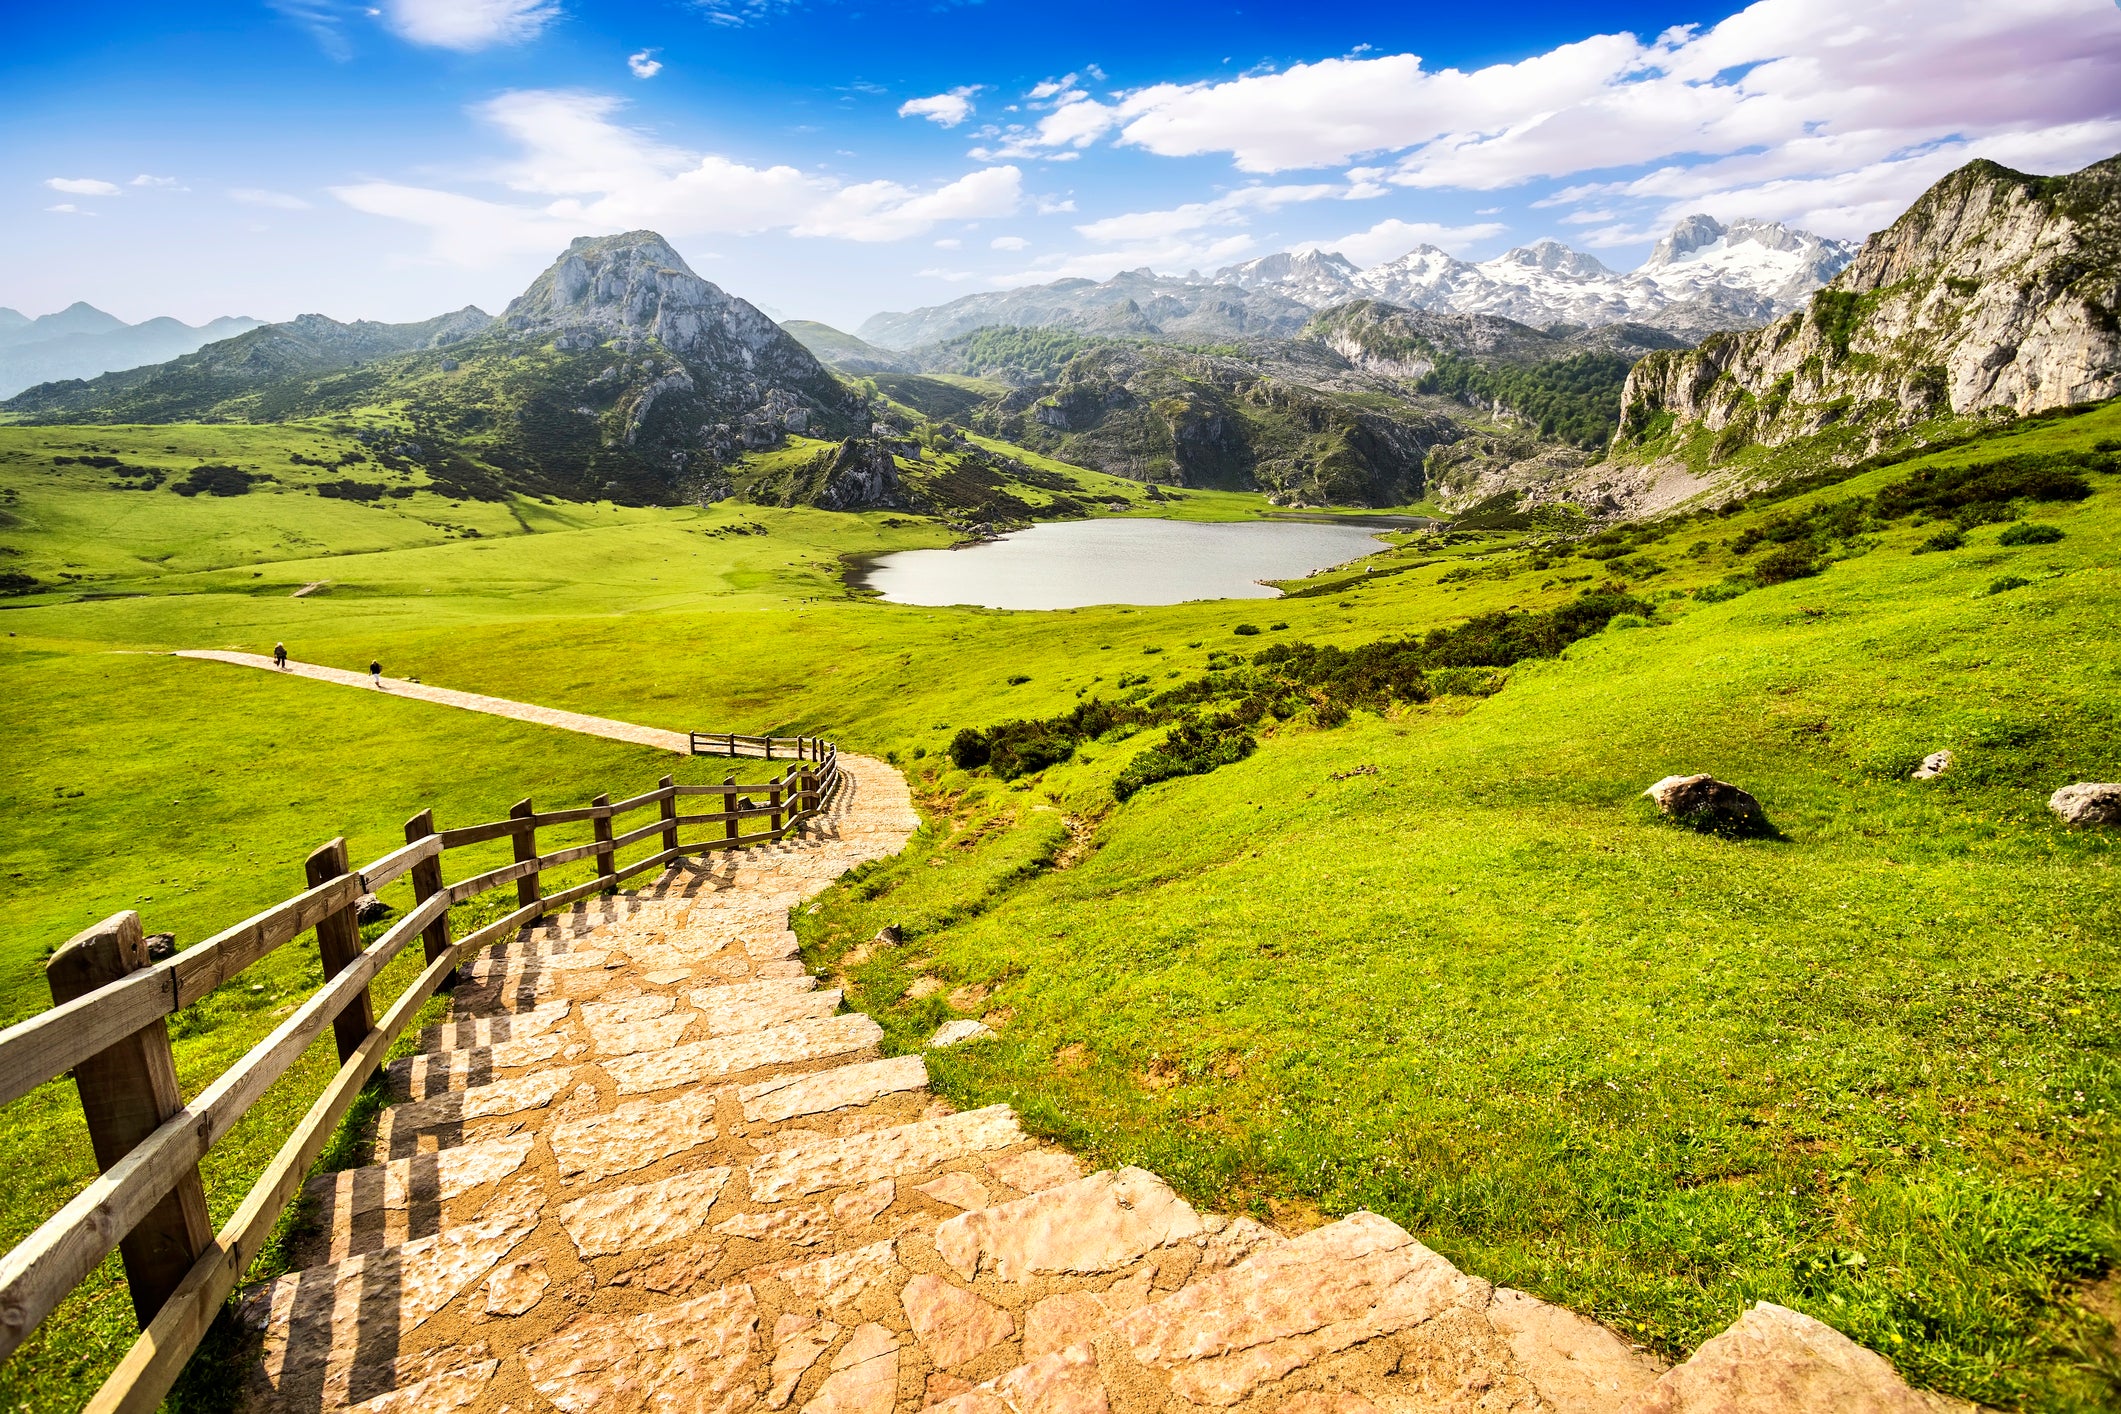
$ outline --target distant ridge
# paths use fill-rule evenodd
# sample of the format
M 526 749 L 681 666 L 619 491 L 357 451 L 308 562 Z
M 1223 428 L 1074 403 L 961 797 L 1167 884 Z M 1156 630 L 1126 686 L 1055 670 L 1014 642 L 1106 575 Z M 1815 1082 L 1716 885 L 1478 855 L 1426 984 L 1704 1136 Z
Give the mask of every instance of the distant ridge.
M 226 316 L 195 327 L 165 316 L 131 325 L 85 302 L 76 302 L 63 310 L 33 319 L 11 308 L 0 308 L 0 398 L 10 397 L 25 388 L 47 381 L 92 378 L 101 374 L 169 360 L 258 326 L 260 321 L 244 316 Z
M 1741 220 L 1727 225 L 1699 213 L 1679 221 L 1642 266 L 1631 272 L 1613 272 L 1595 257 L 1547 239 L 1474 264 L 1427 245 L 1365 270 L 1333 250 L 1284 251 L 1220 269 L 1211 276 L 1166 277 L 1144 268 L 1101 282 L 1070 280 L 970 296 L 938 306 L 873 316 L 856 331 L 866 341 L 896 350 L 940 341 L 985 325 L 1006 324 L 1177 339 L 1292 335 L 1314 312 L 1356 299 L 1374 299 L 1409 308 L 1503 317 L 1535 327 L 1632 323 L 1654 326 L 1693 341 L 1719 329 L 1755 326 L 1793 308 L 1850 261 L 1856 247 L 1769 221 Z

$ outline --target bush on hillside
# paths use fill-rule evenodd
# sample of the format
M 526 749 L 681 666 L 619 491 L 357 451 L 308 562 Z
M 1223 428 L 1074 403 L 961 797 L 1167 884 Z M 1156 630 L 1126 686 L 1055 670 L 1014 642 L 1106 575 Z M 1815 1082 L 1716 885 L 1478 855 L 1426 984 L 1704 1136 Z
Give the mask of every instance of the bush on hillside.
M 2029 522 L 2020 522 L 2008 526 L 1998 538 L 1998 544 L 2007 546 L 2050 544 L 2058 542 L 2064 538 L 2063 532 L 2056 526 Z
M 1956 527 L 1948 526 L 1934 533 L 1916 545 L 1911 553 L 1920 554 L 1955 550 L 1964 546 L 1964 537 Z
M 1753 576 L 1762 586 L 1773 585 L 1819 574 L 1824 565 L 1815 557 L 1809 542 L 1783 546 L 1764 556 L 1753 567 Z
M 250 473 L 231 465 L 219 464 L 203 464 L 192 469 L 183 480 L 172 484 L 171 489 L 181 496 L 190 497 L 205 493 L 222 497 L 238 496 L 249 493 L 256 478 Z
M 1921 512 L 1942 516 L 2023 500 L 2052 503 L 2082 501 L 2093 491 L 2081 473 L 2086 470 L 2112 470 L 2112 458 L 2085 453 L 2023 453 L 1959 466 L 1926 468 L 1883 488 L 1874 500 L 1875 513 L 1882 519 L 1896 519 Z

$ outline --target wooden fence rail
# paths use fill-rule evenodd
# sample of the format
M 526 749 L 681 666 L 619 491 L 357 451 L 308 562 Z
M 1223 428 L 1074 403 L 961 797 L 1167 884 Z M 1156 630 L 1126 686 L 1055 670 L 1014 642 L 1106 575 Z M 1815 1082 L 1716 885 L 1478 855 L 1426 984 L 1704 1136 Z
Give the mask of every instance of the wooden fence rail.
M 544 915 L 691 854 L 782 840 L 825 807 L 842 781 L 835 746 L 823 739 L 692 733 L 693 752 L 789 761 L 780 776 L 752 784 L 678 785 L 667 775 L 652 789 L 616 802 L 603 793 L 586 806 L 539 813 L 526 798 L 503 820 L 438 831 L 430 810 L 407 821 L 404 846 L 355 871 L 341 838 L 322 845 L 306 860 L 307 889 L 161 962 L 149 962 L 138 914 L 123 911 L 76 936 L 55 953 L 46 969 L 54 1007 L 0 1033 L 0 1107 L 71 1071 L 101 1174 L 0 1260 L 0 1360 L 8 1357 L 113 1248 L 119 1249 L 142 1333 L 88 1407 L 96 1411 L 155 1409 L 358 1095 L 419 1009 L 475 953 Z M 314 930 L 325 982 L 247 1054 L 188 1102 L 178 1085 L 166 1021 L 281 946 Z M 201 1158 L 330 1027 L 342 1064 L 226 1225 L 212 1234 L 198 1174 Z M 408 874 L 416 903 L 366 944 L 354 916 L 358 900 Z M 447 914 L 453 906 L 514 883 L 515 909 L 452 942 Z M 427 966 L 377 1018 L 370 984 L 417 938 Z M 451 850 L 507 839 L 513 862 L 448 883 L 441 864 Z M 597 873 L 582 883 L 547 892 L 543 872 L 592 858 Z M 540 853 L 539 830 L 586 822 L 593 839 Z M 681 814 L 680 798 L 718 796 L 721 810 Z M 649 823 L 615 833 L 618 817 L 653 810 Z M 619 853 L 653 839 L 656 851 L 621 865 Z M 680 831 L 719 825 L 687 845 Z

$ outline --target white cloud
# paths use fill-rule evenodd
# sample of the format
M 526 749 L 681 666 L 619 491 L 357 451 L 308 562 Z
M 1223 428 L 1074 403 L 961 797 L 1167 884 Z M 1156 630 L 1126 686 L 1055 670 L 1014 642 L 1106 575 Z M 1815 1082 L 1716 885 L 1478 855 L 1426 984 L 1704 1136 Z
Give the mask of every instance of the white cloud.
M 310 210 L 310 203 L 298 196 L 256 188 L 233 188 L 227 192 L 230 199 L 242 204 L 282 210 Z
M 1499 223 L 1490 222 L 1453 226 L 1430 222 L 1409 222 L 1395 218 L 1381 221 L 1367 229 L 1337 239 L 1298 243 L 1290 248 L 1295 250 L 1314 249 L 1339 252 L 1359 266 L 1366 267 L 1396 258 L 1422 245 L 1434 245 L 1456 252 L 1466 245 L 1498 235 L 1508 228 Z
M 381 14 L 391 29 L 406 40 L 421 45 L 469 52 L 503 44 L 521 43 L 537 37 L 560 13 L 555 0 L 383 0 Z
M 133 187 L 184 190 L 177 178 L 150 175 L 144 173 L 135 176 L 128 184 Z
M 606 95 L 527 90 L 501 96 L 473 110 L 517 144 L 518 155 L 492 175 L 514 195 L 499 199 L 382 180 L 336 187 L 332 194 L 358 210 L 426 227 L 437 258 L 474 266 L 515 254 L 553 251 L 575 236 L 650 227 L 669 237 L 787 231 L 793 235 L 873 242 L 923 235 L 941 222 L 1010 215 L 1022 204 L 1021 174 L 1014 166 L 988 167 L 929 190 L 885 180 L 846 185 L 784 165 L 761 167 L 659 143 L 613 120 L 621 104 Z
M 85 211 L 72 203 L 60 203 L 46 207 L 45 210 L 56 213 L 79 215 L 93 215 L 94 213 Z
M 1030 243 L 1025 237 L 1005 235 L 994 238 L 989 244 L 991 249 L 1011 252 L 1025 250 Z
M 44 185 L 51 190 L 74 195 L 89 195 L 112 196 L 121 194 L 121 190 L 117 185 L 103 180 L 87 178 L 66 178 L 54 177 L 45 180 Z
M 932 243 L 935 248 L 947 250 L 957 250 L 961 248 L 963 242 L 957 238 L 941 238 Z
M 989 283 L 1004 287 L 1069 278 L 1108 279 L 1123 271 L 1146 268 L 1171 274 L 1213 268 L 1255 253 L 1255 238 L 1241 232 L 1218 237 L 1176 235 L 1165 239 L 1131 242 L 1102 249 L 1044 257 L 1023 268 L 987 277 Z
M 1937 173 L 1984 150 L 2012 150 L 2047 170 L 2111 153 L 2121 81 L 2121 9 L 2108 0 L 1869 0 L 1760 0 L 1712 27 L 1683 26 L 1646 40 L 1630 34 L 1591 35 L 1512 64 L 1430 70 L 1415 54 L 1345 56 L 1219 81 L 1158 85 L 1100 101 L 1060 78 L 1032 91 L 1053 108 L 1035 125 L 1006 128 L 988 153 L 999 158 L 1078 149 L 1105 136 L 1168 157 L 1227 154 L 1241 171 L 1271 173 L 1387 157 L 1391 182 L 1418 188 L 1499 189 L 1529 181 L 1657 166 L 1670 195 L 1689 187 L 1700 200 L 1741 194 L 1781 203 L 1753 213 L 1810 219 L 1858 232 L 1901 204 Z M 1624 194 L 1647 200 L 1669 193 L 1645 189 Z M 1864 200 L 1857 176 L 1879 196 Z
M 911 99 L 901 104 L 897 112 L 900 117 L 922 117 L 944 128 L 956 127 L 974 114 L 974 106 L 971 100 L 981 89 L 980 84 L 953 89 L 941 94 Z
M 1242 225 L 1254 211 L 1270 211 L 1292 204 L 1349 195 L 1351 189 L 1336 184 L 1278 185 L 1243 187 L 1206 202 L 1188 203 L 1172 209 L 1120 214 L 1076 226 L 1076 231 L 1088 238 L 1099 242 L 1157 240 L 1208 227 Z
M 663 68 L 663 64 L 652 56 L 657 52 L 652 49 L 644 49 L 628 56 L 627 63 L 630 71 L 635 78 L 645 80 L 655 77 Z

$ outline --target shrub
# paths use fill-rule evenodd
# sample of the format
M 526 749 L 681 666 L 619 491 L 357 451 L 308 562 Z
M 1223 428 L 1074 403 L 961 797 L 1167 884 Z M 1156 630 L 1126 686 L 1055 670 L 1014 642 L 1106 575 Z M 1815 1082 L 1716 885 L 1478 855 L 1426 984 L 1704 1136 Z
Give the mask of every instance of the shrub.
M 1774 585 L 1818 574 L 1823 567 L 1808 542 L 1782 546 L 1762 557 L 1753 567 L 1754 576 L 1761 585 Z
M 2035 545 L 2056 543 L 2064 538 L 2063 532 L 2056 526 L 2038 523 L 2018 522 L 2007 527 L 1998 538 L 1998 543 L 2005 546 Z
M 1242 623 L 1235 626 L 1232 631 L 1235 635 L 1244 636 L 1256 636 L 1262 631 L 1256 624 Z
M 1207 773 L 1220 766 L 1243 760 L 1256 749 L 1256 740 L 1243 725 L 1230 716 L 1221 716 L 1206 722 L 1184 721 L 1172 729 L 1163 744 L 1143 754 L 1128 766 L 1114 784 L 1114 794 L 1121 802 L 1148 785 L 1183 776 Z
M 1648 626 L 1648 620 L 1639 615 L 1629 614 L 1617 615 L 1607 623 L 1608 630 L 1624 630 L 1644 628 Z
M 1914 547 L 1912 553 L 1917 554 L 1955 550 L 1963 546 L 1964 538 L 1956 527 L 1946 527 L 1934 533 Z
M 1879 491 L 1874 506 L 1880 518 L 1894 519 L 1918 512 L 1956 513 L 1975 506 L 2007 504 L 2012 501 L 2064 502 L 2081 501 L 2092 493 L 2080 472 L 2084 469 L 2106 469 L 2103 459 L 2080 453 L 2023 453 L 1962 466 L 1926 468 Z
M 190 497 L 203 493 L 224 497 L 244 495 L 249 492 L 255 479 L 251 474 L 234 466 L 221 464 L 202 464 L 191 470 L 183 481 L 173 483 L 171 489 L 181 496 Z
M 1983 592 L 1986 595 L 1996 595 L 2027 586 L 2032 582 L 2020 576 L 2004 576 L 1990 583 Z
M 1719 603 L 1735 599 L 1759 586 L 1751 579 L 1742 577 L 1729 577 L 1723 580 L 1696 590 L 1693 596 L 1697 601 L 1705 603 Z
M 1011 686 L 1020 685 L 1030 682 L 1031 678 L 1027 675 L 1020 674 L 1012 675 L 1007 678 L 1007 684 Z

